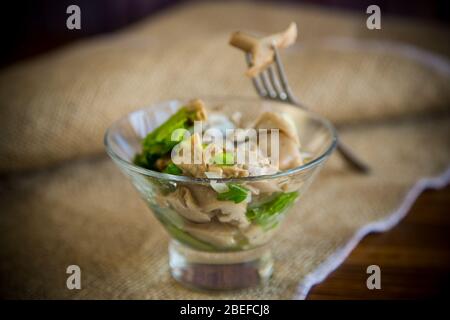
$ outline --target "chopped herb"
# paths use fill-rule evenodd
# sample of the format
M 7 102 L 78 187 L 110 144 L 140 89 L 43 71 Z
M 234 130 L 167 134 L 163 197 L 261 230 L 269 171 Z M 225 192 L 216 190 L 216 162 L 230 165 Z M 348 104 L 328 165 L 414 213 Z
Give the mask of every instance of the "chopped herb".
M 215 164 L 222 165 L 233 165 L 234 163 L 234 154 L 229 152 L 223 152 L 216 154 L 213 159 L 213 163 Z
M 291 206 L 297 198 L 299 192 L 291 192 L 289 193 L 281 193 L 274 198 L 268 201 L 257 206 L 250 207 L 246 213 L 247 217 L 250 221 L 254 221 L 264 227 L 267 227 L 271 225 L 276 222 L 276 219 L 279 214 L 284 212 L 287 208 Z
M 243 201 L 247 198 L 249 191 L 249 190 L 237 184 L 235 184 L 231 183 L 227 185 L 229 190 L 225 192 L 221 193 L 218 194 L 217 199 L 221 201 L 232 201 L 236 203 L 239 203 Z
M 182 170 L 177 166 L 174 163 L 170 162 L 162 172 L 174 175 L 180 175 L 182 174 Z

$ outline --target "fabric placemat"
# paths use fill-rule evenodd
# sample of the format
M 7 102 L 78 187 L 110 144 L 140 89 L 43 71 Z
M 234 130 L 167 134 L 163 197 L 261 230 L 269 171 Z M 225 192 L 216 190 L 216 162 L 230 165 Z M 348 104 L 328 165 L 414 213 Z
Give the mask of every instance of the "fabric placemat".
M 335 13 L 307 7 L 282 7 L 269 5 L 202 3 L 169 11 L 117 34 L 88 40 L 3 70 L 0 74 L 0 151 L 0 171 L 4 173 L 0 183 L 0 295 L 7 298 L 112 298 L 181 299 L 185 298 L 256 299 L 281 299 L 304 298 L 311 286 L 320 281 L 336 268 L 364 235 L 372 231 L 384 231 L 398 222 L 421 191 L 427 187 L 440 187 L 448 183 L 450 158 L 449 67 L 446 57 L 450 51 L 443 40 L 447 30 L 387 19 L 378 35 L 368 32 L 360 16 L 343 12 Z M 274 239 L 276 264 L 274 274 L 268 285 L 243 291 L 211 294 L 186 289 L 171 279 L 168 269 L 167 235 L 127 180 L 104 154 L 101 140 L 105 129 L 113 120 L 133 109 L 176 96 L 190 97 L 208 95 L 253 95 L 250 83 L 243 75 L 244 64 L 242 54 L 228 47 L 226 41 L 229 30 L 246 29 L 269 31 L 281 29 L 292 19 L 300 24 L 301 44 L 284 54 L 294 88 L 306 103 L 338 125 L 343 139 L 370 162 L 374 172 L 369 176 L 358 175 L 349 170 L 337 155 L 333 155 L 308 192 L 291 212 L 281 232 Z M 78 264 L 82 271 L 82 291 L 66 289 L 66 266 Z M 190 33 L 183 32 L 188 24 Z
M 354 244 L 354 239 L 363 227 L 373 222 L 390 225 L 393 213 L 401 207 L 412 187 L 423 177 L 436 177 L 443 173 L 450 160 L 450 116 L 443 119 L 422 119 L 389 125 L 383 124 L 347 131 L 344 136 L 358 152 L 364 152 L 374 167 L 374 174 L 369 177 L 354 174 L 346 169 L 338 157 L 334 155 L 298 205 L 290 214 L 283 228 L 274 241 L 276 265 L 273 277 L 268 285 L 262 288 L 222 294 L 205 294 L 186 289 L 171 279 L 168 268 L 167 253 L 168 237 L 131 185 L 110 160 L 103 157 L 93 160 L 83 160 L 21 178 L 16 178 L 4 185 L 0 201 L 1 208 L 0 237 L 2 248 L 0 255 L 0 267 L 2 278 L 2 295 L 17 298 L 133 298 L 172 299 L 192 298 L 261 299 L 287 299 L 304 296 L 310 285 L 332 270 Z M 82 271 L 82 291 L 70 291 L 65 287 L 66 267 L 72 264 L 78 264 Z

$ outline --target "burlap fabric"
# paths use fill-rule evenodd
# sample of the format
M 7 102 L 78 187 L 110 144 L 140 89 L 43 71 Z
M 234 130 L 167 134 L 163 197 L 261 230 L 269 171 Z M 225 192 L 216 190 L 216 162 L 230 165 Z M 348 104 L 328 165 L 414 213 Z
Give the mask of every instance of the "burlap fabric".
M 420 178 L 441 176 L 450 163 L 449 67 L 446 58 L 450 51 L 447 40 L 448 30 L 384 17 L 381 31 L 366 30 L 364 15 L 326 11 L 305 7 L 284 7 L 264 5 L 215 3 L 190 5 L 171 10 L 119 33 L 84 41 L 9 68 L 0 72 L 0 169 L 2 173 L 0 203 L 0 259 L 1 295 L 10 298 L 242 298 L 259 299 L 304 297 L 310 285 L 319 280 L 342 260 L 370 223 L 379 222 L 379 230 L 394 223 L 401 215 L 405 197 L 409 194 L 409 203 L 419 191 L 409 192 Z M 355 174 L 348 170 L 337 156 L 332 157 L 301 203 L 290 213 L 289 221 L 274 242 L 277 262 L 274 275 L 268 286 L 238 292 L 214 294 L 195 292 L 184 288 L 169 277 L 167 261 L 167 236 L 131 186 L 103 153 L 102 137 L 105 129 L 112 121 L 131 110 L 165 99 L 176 97 L 200 97 L 204 95 L 254 95 L 250 82 L 243 76 L 244 66 L 242 53 L 227 46 L 228 31 L 239 29 L 267 31 L 282 29 L 290 20 L 300 24 L 300 44 L 284 54 L 290 79 L 295 90 L 304 102 L 340 126 L 343 139 L 374 166 L 373 174 L 368 177 Z M 66 287 L 66 266 L 78 264 L 82 270 L 82 291 L 69 291 Z M 445 183 L 445 179 L 433 181 Z

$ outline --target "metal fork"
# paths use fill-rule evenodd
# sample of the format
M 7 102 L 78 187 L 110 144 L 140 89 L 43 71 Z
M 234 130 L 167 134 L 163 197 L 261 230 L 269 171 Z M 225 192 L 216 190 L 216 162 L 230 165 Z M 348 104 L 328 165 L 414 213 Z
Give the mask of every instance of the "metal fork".
M 276 47 L 272 45 L 275 55 L 275 63 L 271 64 L 267 69 L 260 73 L 259 77 L 253 77 L 252 80 L 254 86 L 259 96 L 264 99 L 280 101 L 292 104 L 306 110 L 308 109 L 302 104 L 299 101 L 293 94 L 288 83 L 285 71 L 278 51 Z M 346 160 L 351 167 L 362 173 L 369 173 L 370 169 L 368 165 L 361 160 L 340 140 L 338 140 L 337 149 L 342 157 Z M 252 66 L 252 57 L 250 53 L 246 53 L 246 59 L 248 66 Z

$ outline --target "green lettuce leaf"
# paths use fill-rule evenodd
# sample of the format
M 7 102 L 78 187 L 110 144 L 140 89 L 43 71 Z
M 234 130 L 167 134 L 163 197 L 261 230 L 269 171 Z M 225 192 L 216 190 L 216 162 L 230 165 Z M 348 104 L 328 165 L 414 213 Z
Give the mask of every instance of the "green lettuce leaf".
M 182 170 L 172 162 L 170 162 L 167 166 L 162 172 L 174 175 L 180 175 L 182 174 Z
M 229 190 L 225 192 L 217 194 L 217 199 L 221 201 L 232 201 L 236 203 L 239 203 L 243 201 L 247 198 L 249 191 L 249 190 L 237 184 L 231 183 L 227 185 Z
M 142 153 L 136 155 L 134 159 L 134 164 L 153 170 L 155 161 L 161 157 L 169 153 L 173 148 L 176 145 L 183 140 L 183 134 L 179 134 L 178 136 L 172 137 L 173 132 L 178 129 L 182 129 L 189 130 L 193 125 L 195 120 L 200 120 L 198 109 L 186 106 L 182 107 L 164 123 L 146 136 L 142 143 Z
M 269 227 L 274 224 L 278 223 L 278 216 L 283 213 L 294 203 L 298 196 L 298 192 L 292 192 L 288 193 L 281 193 L 266 202 L 254 206 L 250 206 L 247 210 L 246 215 L 249 220 L 258 224 L 264 227 Z

